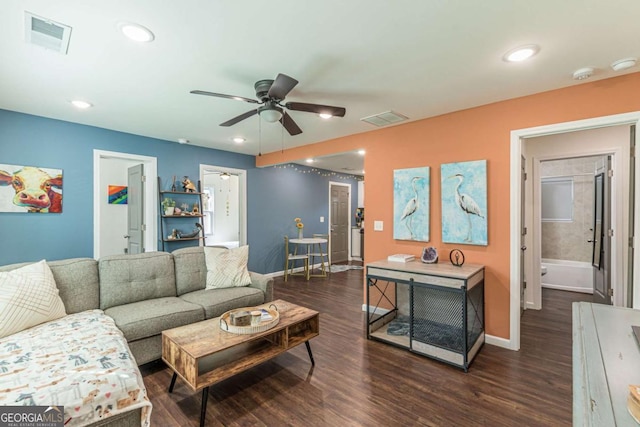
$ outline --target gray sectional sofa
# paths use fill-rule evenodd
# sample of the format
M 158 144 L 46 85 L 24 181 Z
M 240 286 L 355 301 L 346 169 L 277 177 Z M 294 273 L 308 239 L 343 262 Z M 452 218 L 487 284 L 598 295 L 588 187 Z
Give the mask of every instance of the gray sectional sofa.
M 112 318 L 125 337 L 138 365 L 161 358 L 161 331 L 168 329 L 219 316 L 230 309 L 261 304 L 273 300 L 273 279 L 257 273 L 250 272 L 251 286 L 205 290 L 207 271 L 203 247 L 192 247 L 177 250 L 171 253 L 155 252 L 133 255 L 116 255 L 103 257 L 97 261 L 89 258 L 79 258 L 48 262 L 68 314 L 99 308 Z M 0 271 L 9 271 L 27 264 L 23 263 L 0 267 Z

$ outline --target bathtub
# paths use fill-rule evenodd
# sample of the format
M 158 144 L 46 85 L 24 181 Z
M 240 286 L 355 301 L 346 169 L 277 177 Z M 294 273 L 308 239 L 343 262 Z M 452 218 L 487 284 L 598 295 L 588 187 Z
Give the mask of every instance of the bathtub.
M 593 275 L 591 263 L 565 260 L 547 259 L 542 259 L 542 266 L 546 267 L 547 273 L 541 277 L 541 286 L 548 288 L 593 294 Z

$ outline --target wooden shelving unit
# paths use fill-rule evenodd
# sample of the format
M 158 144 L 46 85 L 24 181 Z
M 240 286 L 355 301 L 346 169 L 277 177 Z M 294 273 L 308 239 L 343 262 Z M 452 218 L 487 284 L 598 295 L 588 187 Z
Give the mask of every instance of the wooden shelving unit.
M 169 239 L 169 230 L 176 229 L 182 224 L 186 224 L 185 219 L 194 219 L 203 227 L 202 220 L 203 214 L 165 215 L 162 205 L 162 200 L 166 197 L 170 197 L 178 199 L 184 203 L 188 200 L 192 200 L 189 205 L 197 203 L 199 212 L 202 212 L 203 205 L 202 198 L 203 193 L 201 192 L 200 181 L 197 182 L 197 192 L 174 191 L 162 191 L 161 180 L 158 176 L 158 181 L 160 212 L 160 218 L 162 251 L 169 249 L 169 243 L 196 241 L 204 241 L 204 231 L 195 237 L 189 237 Z M 169 228 L 169 224 L 174 225 Z

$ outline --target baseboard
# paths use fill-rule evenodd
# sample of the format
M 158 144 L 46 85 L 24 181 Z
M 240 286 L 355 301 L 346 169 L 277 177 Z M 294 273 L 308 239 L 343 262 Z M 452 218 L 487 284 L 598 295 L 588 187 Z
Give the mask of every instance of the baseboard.
M 593 289 L 588 289 L 576 287 L 567 286 L 541 283 L 541 287 L 544 288 L 559 290 L 575 292 L 589 294 L 593 294 Z
M 486 334 L 485 335 L 485 343 L 488 344 L 500 347 L 511 350 L 518 350 L 513 348 L 512 349 L 512 345 L 511 340 Z

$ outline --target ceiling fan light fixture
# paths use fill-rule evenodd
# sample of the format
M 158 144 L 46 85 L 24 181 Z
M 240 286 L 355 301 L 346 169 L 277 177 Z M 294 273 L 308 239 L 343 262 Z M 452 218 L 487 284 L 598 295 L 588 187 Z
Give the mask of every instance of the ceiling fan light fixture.
M 279 111 L 274 109 L 266 109 L 259 112 L 260 116 L 266 121 L 270 123 L 274 123 L 281 119 L 282 115 L 283 114 Z
M 333 115 L 328 113 L 320 113 L 319 116 L 320 117 L 323 119 L 329 119 L 333 117 Z
M 225 180 L 231 179 L 230 178 L 230 174 L 226 172 L 220 174 L 220 179 Z

